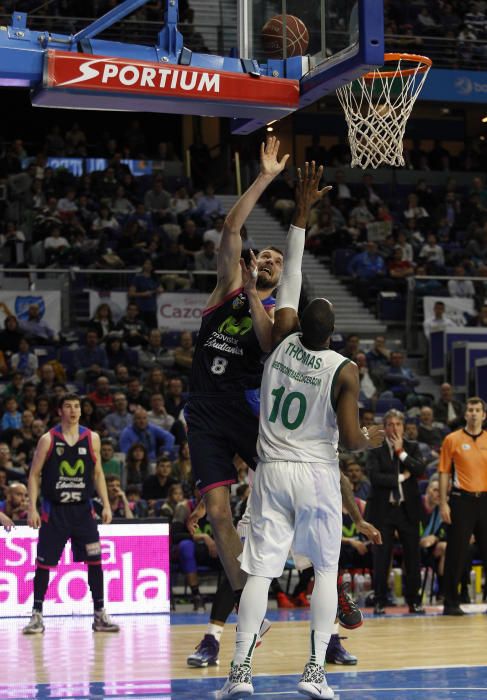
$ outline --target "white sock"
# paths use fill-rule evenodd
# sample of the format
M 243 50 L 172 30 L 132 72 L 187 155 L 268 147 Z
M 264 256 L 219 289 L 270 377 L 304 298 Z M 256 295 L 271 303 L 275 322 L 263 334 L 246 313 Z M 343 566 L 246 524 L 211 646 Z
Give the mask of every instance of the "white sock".
M 234 666 L 244 664 L 251 665 L 252 658 L 255 648 L 258 636 L 257 634 L 237 632 L 236 639 L 236 646 L 233 661 Z
M 338 599 L 336 581 L 336 571 L 322 571 L 315 569 L 315 581 L 310 603 L 311 648 L 310 657 L 310 662 L 315 663 L 321 666 L 325 661 L 326 652 L 330 637 L 334 631 Z
M 261 624 L 266 612 L 267 608 L 268 593 L 271 579 L 259 576 L 255 576 L 249 575 L 241 596 L 239 606 L 235 654 L 233 660 L 234 665 L 246 663 L 250 665 L 255 648 Z
M 217 641 L 220 642 L 223 631 L 223 626 L 215 624 L 214 624 L 210 622 L 207 626 L 207 634 L 214 636 Z

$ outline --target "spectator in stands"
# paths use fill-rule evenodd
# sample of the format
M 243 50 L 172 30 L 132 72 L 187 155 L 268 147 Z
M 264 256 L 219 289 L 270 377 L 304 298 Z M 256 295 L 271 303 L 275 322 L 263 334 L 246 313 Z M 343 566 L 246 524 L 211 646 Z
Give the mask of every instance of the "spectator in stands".
M 214 273 L 216 274 L 207 274 L 195 275 L 195 285 L 200 292 L 208 293 L 214 288 L 217 268 L 217 255 L 215 251 L 215 246 L 212 240 L 206 240 L 203 244 L 203 248 L 194 254 L 194 268 L 195 272 Z
M 36 355 L 30 351 L 30 344 L 26 338 L 21 338 L 19 342 L 19 349 L 17 353 L 13 354 L 10 360 L 11 369 L 22 374 L 25 380 L 30 380 L 35 378 L 38 367 L 38 360 Z
M 123 430 L 132 424 L 133 415 L 127 411 L 128 405 L 127 399 L 124 393 L 120 391 L 114 393 L 113 398 L 113 409 L 103 418 L 103 425 L 115 445 L 118 445 L 120 435 Z
M 366 354 L 362 352 L 358 352 L 355 356 L 355 361 L 358 367 L 360 384 L 360 399 L 370 401 L 376 399 L 378 394 L 378 389 L 369 373 L 367 362 Z
M 153 393 L 150 398 L 150 403 L 151 409 L 148 413 L 149 422 L 160 427 L 167 431 L 171 431 L 174 424 L 176 422 L 174 417 L 167 413 L 165 406 L 164 398 L 161 393 Z
M 113 518 L 118 518 L 133 519 L 133 513 L 126 495 L 121 486 L 120 478 L 115 474 L 107 474 L 106 480 L 108 495 Z
M 358 227 L 361 228 L 365 228 L 369 222 L 370 223 L 374 221 L 374 216 L 368 207 L 366 199 L 362 197 L 359 200 L 357 205 L 352 208 L 350 212 L 350 216 L 355 220 Z
M 409 193 L 407 200 L 407 207 L 404 211 L 403 214 L 406 221 L 414 219 L 413 220 L 419 225 L 420 229 L 429 219 L 429 214 L 424 206 L 419 206 L 418 197 L 417 193 Z
M 170 203 L 171 212 L 178 222 L 181 225 L 190 214 L 190 213 L 196 206 L 194 199 L 190 197 L 186 188 L 187 187 L 179 187 L 176 191 Z
M 92 401 L 98 409 L 100 414 L 105 415 L 113 409 L 114 405 L 114 400 L 110 388 L 110 383 L 108 378 L 104 376 L 101 376 L 96 379 L 94 391 L 88 394 L 88 398 Z
M 375 209 L 377 207 L 384 201 L 379 194 L 374 184 L 373 176 L 369 174 L 364 174 L 363 176 L 361 185 L 359 189 L 358 196 L 359 199 L 364 199 L 367 205 Z
M 27 409 L 35 413 L 37 394 L 37 390 L 36 385 L 32 382 L 25 382 L 23 384 L 19 398 L 19 405 L 23 411 Z
M 206 230 L 203 235 L 203 244 L 210 240 L 214 245 L 214 249 L 215 253 L 218 253 L 219 248 L 222 235 L 223 234 L 224 218 L 223 216 L 217 216 L 214 220 L 213 227 Z
M 156 176 L 154 180 L 153 187 L 147 191 L 144 197 L 144 204 L 147 211 L 151 213 L 154 221 L 157 225 L 165 223 L 172 222 L 174 219 L 171 209 L 171 196 L 169 192 L 164 189 L 164 184 L 162 176 Z
M 9 484 L 6 491 L 6 500 L 0 503 L 0 510 L 6 515 L 13 520 L 27 520 L 28 498 L 27 488 L 25 484 L 15 481 Z
M 76 190 L 70 187 L 66 191 L 65 196 L 59 199 L 57 205 L 57 210 L 63 222 L 69 221 L 78 210 L 78 206 L 76 202 Z
M 186 402 L 186 398 L 184 395 L 184 388 L 182 379 L 179 377 L 174 377 L 168 380 L 168 385 L 165 397 L 166 405 L 166 409 L 173 417 L 177 419 L 183 409 Z
M 80 424 L 88 428 L 93 431 L 96 431 L 100 430 L 102 417 L 94 401 L 88 397 L 84 397 L 81 401 L 81 409 Z
M 405 424 L 405 435 L 406 439 L 413 442 L 417 442 L 422 458 L 428 469 L 433 463 L 437 463 L 439 452 L 433 450 L 431 446 L 426 443 L 422 442 L 418 439 L 418 426 L 416 420 L 413 418 L 407 418 Z
M 58 337 L 54 330 L 41 320 L 42 317 L 39 305 L 35 303 L 29 305 L 27 319 L 19 321 L 19 327 L 22 332 L 28 339 L 37 344 L 48 342 L 58 342 Z
M 365 300 L 381 287 L 381 280 L 384 278 L 386 271 L 384 260 L 377 252 L 377 243 L 368 241 L 364 252 L 356 254 L 350 261 L 348 267 L 348 271 L 355 281 L 355 291 L 358 296 Z
M 441 330 L 456 326 L 452 320 L 445 316 L 445 304 L 441 301 L 437 301 L 434 305 L 433 309 L 434 317 L 425 319 L 423 323 L 423 330 L 426 337 L 429 340 L 432 331 Z
M 137 348 L 147 343 L 147 338 L 148 332 L 147 327 L 140 315 L 138 305 L 134 302 L 129 302 L 126 311 L 125 315 L 121 318 L 116 327 L 116 331 L 121 331 L 123 340 L 130 348 Z
M 463 422 L 464 413 L 465 409 L 463 404 L 459 401 L 454 399 L 452 386 L 448 383 L 443 383 L 440 387 L 440 396 L 437 402 L 433 404 L 434 419 L 444 425 L 453 430 L 458 428 Z
M 130 413 L 134 413 L 138 406 L 148 407 L 147 397 L 144 391 L 139 377 L 135 376 L 131 376 L 127 383 L 126 392 L 126 396 L 128 403 L 128 409 Z
M 46 260 L 49 265 L 54 265 L 62 263 L 70 247 L 70 244 L 67 238 L 62 235 L 61 226 L 55 225 L 50 228 L 49 233 L 44 242 L 44 249 L 46 256 Z
M 475 296 L 475 290 L 473 282 L 470 280 L 465 280 L 465 268 L 461 264 L 454 267 L 454 274 L 455 278 L 448 281 L 448 290 L 451 297 L 472 298 Z
M 19 323 L 16 317 L 10 313 L 10 312 L 3 302 L 0 302 L 0 308 L 6 315 L 4 322 L 4 330 L 0 331 L 0 347 L 3 352 L 13 353 L 18 352 L 20 340 L 25 335 L 20 329 Z
M 138 351 L 138 365 L 146 371 L 155 367 L 161 368 L 169 368 L 174 366 L 174 355 L 172 351 L 162 345 L 162 334 L 157 328 L 153 328 L 149 334 L 149 341 L 147 345 Z
M 111 438 L 102 438 L 101 443 L 100 451 L 102 468 L 105 475 L 114 474 L 121 480 L 122 475 L 122 464 L 114 455 L 114 446 Z
M 148 502 L 150 509 L 153 509 L 156 501 L 167 498 L 169 489 L 173 484 L 177 483 L 175 479 L 171 477 L 172 467 L 171 457 L 169 453 L 164 453 L 157 459 L 155 474 L 147 476 L 144 480 L 142 486 L 142 498 Z
M 141 484 L 148 475 L 150 471 L 150 462 L 147 450 L 142 443 L 134 443 L 130 448 L 126 454 L 125 469 L 125 473 L 126 487 L 130 484 Z
M 12 429 L 19 429 L 21 425 L 21 414 L 18 410 L 18 404 L 17 399 L 13 396 L 8 396 L 4 402 L 4 412 L 0 421 L 0 429 L 4 431 Z
M 12 220 L 6 223 L 4 233 L 0 234 L 0 249 L 5 252 L 5 254 L 2 261 L 8 265 L 22 265 L 24 262 L 24 246 L 26 239 L 25 235 Z
M 143 264 L 141 272 L 135 275 L 129 287 L 128 296 L 131 301 L 135 301 L 139 309 L 140 316 L 149 329 L 157 328 L 157 296 L 163 292 L 163 289 L 153 273 L 153 266 L 150 259 L 146 259 Z
M 183 502 L 185 498 L 182 485 L 179 483 L 174 483 L 169 487 L 166 500 L 162 503 L 159 513 L 160 517 L 164 517 L 172 520 L 175 511 L 179 503 Z
M 4 401 L 9 397 L 13 396 L 16 400 L 19 405 L 21 404 L 22 398 L 23 383 L 24 383 L 23 375 L 19 372 L 15 371 L 11 376 L 11 381 L 6 385 L 4 390 L 2 394 L 2 398 Z
M 397 532 L 403 546 L 405 574 L 405 597 L 411 613 L 424 614 L 419 597 L 420 580 L 419 525 L 421 514 L 421 503 L 417 480 L 424 472 L 425 467 L 417 445 L 404 439 L 404 418 L 402 413 L 396 410 L 390 410 L 385 415 L 383 420 L 386 437 L 384 444 L 378 449 L 369 451 L 367 457 L 367 472 L 371 482 L 371 491 L 367 504 L 367 517 L 371 519 L 382 533 L 383 545 L 373 546 L 374 568 L 374 587 L 376 598 L 374 613 L 379 615 L 385 612 L 388 573 L 395 533 Z
M 437 243 L 436 235 L 432 233 L 428 233 L 427 237 L 427 241 L 422 247 L 419 253 L 419 257 L 427 266 L 428 272 L 431 274 L 441 274 L 445 264 L 445 260 L 443 248 Z
M 100 375 L 106 375 L 109 370 L 108 365 L 108 361 L 105 348 L 99 345 L 98 340 L 98 335 L 96 331 L 88 329 L 85 336 L 85 345 L 81 346 L 75 351 L 73 361 L 76 373 L 75 375 L 76 381 L 84 385 L 88 384 L 96 380 Z
M 119 381 L 119 377 L 117 377 L 116 372 L 117 365 L 125 368 L 128 380 L 128 372 L 127 365 L 131 363 L 132 358 L 125 348 L 120 336 L 116 335 L 111 335 L 106 337 L 105 342 L 105 347 L 108 361 L 108 365 L 110 369 L 115 371 L 116 380 Z
M 356 460 L 349 460 L 345 466 L 345 472 L 351 483 L 353 491 L 355 497 L 365 501 L 369 496 L 371 485 L 364 473 L 361 465 Z
M 178 459 L 173 464 L 173 475 L 175 479 L 182 484 L 184 493 L 187 498 L 193 497 L 193 481 L 191 461 L 188 442 L 186 440 L 181 442 L 179 449 Z
M 193 343 L 193 337 L 191 331 L 183 331 L 180 335 L 180 345 L 174 350 L 175 366 L 181 373 L 188 374 L 192 366 L 193 358 L 195 349 Z
M 167 451 L 172 452 L 175 443 L 175 439 L 173 435 L 167 431 L 149 422 L 147 411 L 144 408 L 140 407 L 134 412 L 132 425 L 125 428 L 120 435 L 120 447 L 122 452 L 128 452 L 129 448 L 135 443 L 139 443 L 143 444 L 147 451 L 150 460 L 155 460 L 161 451 Z
M 419 381 L 410 367 L 404 367 L 404 356 L 403 352 L 393 351 L 390 356 L 390 367 L 388 372 L 384 375 L 383 379 L 386 389 L 392 393 L 394 397 L 399 399 L 404 403 L 412 400 L 415 396 L 415 388 L 419 383 Z
M 395 291 L 402 293 L 407 290 L 407 285 L 406 278 L 414 276 L 414 267 L 413 263 L 407 260 L 403 259 L 403 252 L 401 246 L 395 246 L 392 257 L 387 264 L 388 272 L 391 279 L 391 285 Z
M 355 360 L 357 353 L 361 352 L 360 347 L 360 337 L 356 334 L 352 333 L 346 337 L 344 346 L 340 351 L 344 356 L 352 360 Z
M 166 385 L 166 377 L 161 367 L 155 366 L 147 372 L 143 387 L 146 397 L 149 402 L 153 393 L 164 393 Z
M 135 518 L 147 518 L 149 514 L 148 509 L 148 504 L 141 497 L 141 486 L 137 484 L 132 484 L 127 486 L 125 492 L 130 505 L 130 507 Z
M 106 338 L 115 327 L 115 324 L 113 320 L 112 311 L 108 303 L 100 303 L 96 309 L 94 315 L 90 320 L 88 325 L 91 330 L 95 330 L 100 341 Z
M 487 304 L 482 304 L 478 314 L 470 319 L 467 325 L 477 327 L 487 327 Z
M 196 209 L 194 213 L 195 217 L 205 225 L 209 225 L 217 216 L 224 217 L 225 215 L 224 209 L 221 202 L 215 194 L 215 189 L 213 184 L 208 184 L 205 189 L 205 194 L 198 199 Z
M 442 520 L 439 507 L 440 501 L 439 476 L 436 472 L 430 478 L 423 500 L 423 515 L 421 521 L 421 533 L 420 544 L 422 557 L 422 561 L 425 566 L 434 566 L 438 576 L 439 581 L 438 586 L 440 594 L 442 594 L 444 569 L 447 543 L 446 540 L 446 527 Z
M 105 233 L 110 237 L 120 229 L 120 225 L 108 206 L 105 204 L 101 206 L 98 214 L 93 221 L 92 226 L 93 231 L 97 233 Z
M 397 237 L 397 242 L 396 247 L 400 248 L 402 255 L 402 259 L 410 262 L 414 262 L 414 252 L 413 247 L 409 241 L 408 243 L 407 231 L 403 229 L 398 232 Z
M 135 213 L 135 208 L 131 201 L 126 197 L 125 188 L 121 185 L 119 185 L 116 190 L 115 195 L 111 202 L 111 210 L 114 216 L 119 222 L 131 215 Z
M 186 263 L 185 268 L 188 264 L 193 268 L 195 254 L 201 250 L 203 245 L 203 240 L 201 235 L 198 231 L 194 219 L 187 219 L 184 223 L 182 232 L 178 237 L 178 243 L 180 252 L 186 257 Z
M 443 425 L 434 421 L 433 409 L 428 406 L 422 406 L 419 413 L 418 440 L 427 444 L 437 452 L 439 452 L 445 433 Z
M 372 348 L 366 355 L 368 368 L 375 384 L 379 385 L 381 382 L 382 376 L 388 372 L 391 351 L 386 347 L 385 338 L 384 336 L 377 336 L 374 341 L 374 344 Z
M 37 395 L 44 395 L 51 396 L 54 392 L 55 385 L 57 381 L 55 370 L 52 364 L 47 362 L 40 366 L 38 373 L 40 381 L 37 385 L 36 390 Z

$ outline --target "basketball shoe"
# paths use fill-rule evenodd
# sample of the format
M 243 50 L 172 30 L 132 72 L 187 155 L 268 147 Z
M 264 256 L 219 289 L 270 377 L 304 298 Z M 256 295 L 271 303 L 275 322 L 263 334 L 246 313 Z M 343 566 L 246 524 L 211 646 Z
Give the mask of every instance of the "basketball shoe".
M 120 631 L 119 625 L 113 623 L 111 619 L 108 615 L 104 608 L 100 610 L 95 610 L 94 616 L 94 620 L 92 625 L 92 629 L 96 632 L 104 632 L 115 633 Z
M 194 653 L 187 657 L 187 666 L 203 668 L 209 666 L 214 666 L 219 665 L 219 649 L 220 645 L 218 640 L 211 634 L 205 634 L 203 638 L 197 647 Z
M 341 644 L 341 639 L 346 639 L 346 637 L 341 637 L 337 634 L 332 634 L 326 652 L 326 662 L 341 665 L 356 665 L 358 661 L 357 657 L 348 652 Z
M 317 664 L 311 663 L 307 663 L 305 667 L 301 678 L 297 686 L 298 692 L 311 698 L 324 698 L 329 700 L 334 698 L 334 692 L 328 685 L 326 679 L 326 675 L 323 667 Z
M 347 629 L 355 629 L 359 627 L 363 624 L 363 616 L 361 611 L 348 592 L 348 584 L 344 584 L 341 575 L 338 579 L 337 590 L 338 588 L 338 605 L 337 616 L 341 626 Z
M 305 608 L 310 607 L 310 603 L 305 592 L 303 590 L 302 592 L 292 598 L 293 604 L 294 602 L 295 607 L 301 607 Z
M 254 691 L 252 683 L 252 674 L 251 667 L 245 663 L 231 666 L 229 676 L 222 689 L 216 692 L 216 696 L 217 700 L 225 700 L 230 699 L 234 700 L 238 698 L 245 698 L 253 695 Z
M 22 630 L 23 634 L 28 635 L 40 634 L 44 633 L 45 629 L 42 613 L 33 609 L 30 621 Z
M 294 609 L 295 607 L 294 603 L 291 600 L 286 593 L 281 591 L 276 594 L 277 605 L 279 609 Z

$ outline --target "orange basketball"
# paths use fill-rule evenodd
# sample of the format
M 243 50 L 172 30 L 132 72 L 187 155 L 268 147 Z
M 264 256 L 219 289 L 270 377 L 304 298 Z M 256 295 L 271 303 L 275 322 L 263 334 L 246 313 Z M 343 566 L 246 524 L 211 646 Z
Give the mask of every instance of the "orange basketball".
M 291 15 L 286 15 L 286 35 L 285 33 L 287 52 L 287 57 L 299 56 L 305 54 L 309 43 L 309 33 L 307 27 L 298 17 Z M 264 51 L 269 58 L 283 58 L 283 15 L 276 15 L 268 20 L 262 29 L 262 39 Z

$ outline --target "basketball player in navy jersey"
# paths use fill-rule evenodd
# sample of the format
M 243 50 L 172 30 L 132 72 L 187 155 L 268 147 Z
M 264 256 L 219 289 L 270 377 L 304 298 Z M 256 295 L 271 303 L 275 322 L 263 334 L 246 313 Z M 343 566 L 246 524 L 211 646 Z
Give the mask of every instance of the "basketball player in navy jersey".
M 236 472 L 231 460 L 237 452 L 250 466 L 254 467 L 258 424 L 256 397 L 262 375 L 262 355 L 271 349 L 271 331 L 275 299 L 270 295 L 278 283 L 283 263 L 282 252 L 272 247 L 260 252 L 257 258 L 257 283 L 255 292 L 249 295 L 243 292 L 241 260 L 242 246 L 240 230 L 265 189 L 284 168 L 289 156 L 278 157 L 280 142 L 273 136 L 260 149 L 260 174 L 227 215 L 218 254 L 217 283 L 205 309 L 196 345 L 190 382 L 190 395 L 185 411 L 194 480 L 203 497 L 219 555 L 233 590 L 239 593 L 245 582 L 237 558 L 241 552 L 241 542 L 233 525 L 228 486 L 236 481 Z
M 100 457 L 100 438 L 97 434 L 79 424 L 81 410 L 79 397 L 75 394 L 67 394 L 61 399 L 59 407 L 60 424 L 43 434 L 39 440 L 33 459 L 28 482 L 29 501 L 28 524 L 35 529 L 40 528 L 34 582 L 34 601 L 31 619 L 23 630 L 23 634 L 40 634 L 44 632 L 42 609 L 49 582 L 49 573 L 58 563 L 66 543 L 70 538 L 74 561 L 85 561 L 88 566 L 88 583 L 93 597 L 94 609 L 93 630 L 97 632 L 118 632 L 120 627 L 112 622 L 104 609 L 103 578 L 99 535 L 90 500 L 95 489 L 103 503 L 102 521 L 107 524 L 111 522 L 112 514 Z M 40 495 L 42 504 L 41 515 L 36 507 Z

